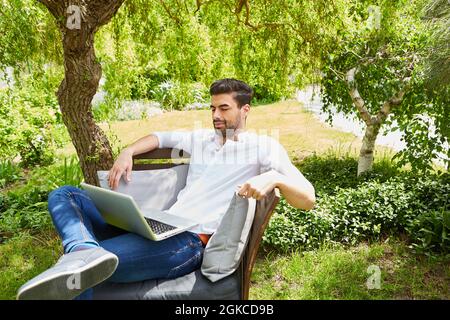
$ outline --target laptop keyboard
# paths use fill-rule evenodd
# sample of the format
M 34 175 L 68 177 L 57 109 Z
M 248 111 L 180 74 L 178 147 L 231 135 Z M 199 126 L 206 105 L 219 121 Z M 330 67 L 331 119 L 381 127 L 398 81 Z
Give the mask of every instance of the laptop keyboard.
M 144 217 L 147 223 L 153 231 L 154 233 L 158 235 L 176 229 L 176 227 L 148 218 Z

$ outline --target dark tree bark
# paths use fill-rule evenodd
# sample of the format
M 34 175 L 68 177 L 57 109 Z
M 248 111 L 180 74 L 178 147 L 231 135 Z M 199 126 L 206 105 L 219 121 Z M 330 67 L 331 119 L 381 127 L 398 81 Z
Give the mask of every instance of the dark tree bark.
M 64 59 L 65 76 L 58 89 L 57 96 L 62 114 L 62 118 L 67 128 L 78 155 L 85 180 L 88 183 L 98 185 L 97 170 L 109 170 L 112 166 L 114 160 L 110 144 L 104 133 L 96 124 L 93 118 L 91 103 L 93 97 L 97 91 L 102 71 L 100 63 L 97 61 L 94 50 L 94 36 L 99 27 L 109 22 L 125 0 L 38 0 L 44 4 L 55 18 L 62 35 Z

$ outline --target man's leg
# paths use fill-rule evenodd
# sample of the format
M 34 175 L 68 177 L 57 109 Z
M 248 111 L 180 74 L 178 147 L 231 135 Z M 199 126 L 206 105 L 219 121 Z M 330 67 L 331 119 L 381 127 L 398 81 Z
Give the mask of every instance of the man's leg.
M 114 274 L 106 281 L 123 283 L 139 281 L 151 279 L 167 279 L 180 277 L 193 271 L 199 268 L 202 261 L 204 249 L 203 244 L 197 234 L 189 232 L 184 232 L 161 241 L 153 241 L 142 237 L 133 233 L 129 233 L 105 240 L 100 242 L 101 246 L 119 257 L 119 264 Z
M 179 277 L 198 269 L 201 265 L 204 249 L 203 244 L 197 234 L 189 232 L 182 233 L 161 241 L 155 241 L 144 238 L 139 235 L 132 233 L 128 233 L 112 238 L 106 240 L 100 241 L 100 246 L 110 252 L 114 253 L 119 259 L 118 267 L 112 276 L 105 280 L 109 282 L 126 283 L 154 279 L 167 279 Z M 80 300 L 89 300 L 93 298 L 95 288 L 89 288 L 75 299 Z
M 126 283 L 154 279 L 167 279 L 179 277 L 198 269 L 201 265 L 204 249 L 203 244 L 197 234 L 189 232 L 182 233 L 161 241 L 156 241 L 150 240 L 133 233 L 128 233 L 104 240 L 100 242 L 100 246 L 108 251 L 113 253 L 118 257 L 119 261 L 118 267 L 112 276 L 105 280 L 109 282 Z M 93 298 L 93 287 L 85 291 L 76 298 L 78 300 L 89 300 Z
M 124 283 L 148 280 L 153 279 L 168 279 L 180 277 L 193 271 L 201 267 L 204 249 L 203 245 L 198 235 L 190 232 L 185 232 L 161 241 L 152 241 L 133 233 L 128 233 L 112 238 L 106 240 L 100 241 L 100 246 L 110 252 L 114 253 L 119 259 L 119 264 L 116 270 L 112 276 L 105 280 L 109 282 Z M 95 288 L 90 288 L 76 298 L 78 300 L 89 300 L 93 298 Z
M 88 244 L 98 246 L 100 241 L 126 233 L 124 230 L 117 228 L 106 223 L 96 207 L 85 191 L 72 186 L 63 186 L 51 192 L 49 196 L 48 203 L 49 211 L 56 229 L 61 238 L 65 254 L 72 251 L 76 246 Z
M 18 294 L 18 299 L 50 299 L 55 298 L 70 299 L 82 292 L 83 290 L 103 281 L 113 273 L 118 263 L 117 256 L 99 247 L 98 240 L 126 233 L 124 231 L 106 224 L 91 200 L 84 191 L 72 186 L 64 186 L 53 191 L 49 196 L 49 209 L 54 225 L 62 240 L 65 255 L 60 258 L 56 265 L 29 281 L 20 288 Z

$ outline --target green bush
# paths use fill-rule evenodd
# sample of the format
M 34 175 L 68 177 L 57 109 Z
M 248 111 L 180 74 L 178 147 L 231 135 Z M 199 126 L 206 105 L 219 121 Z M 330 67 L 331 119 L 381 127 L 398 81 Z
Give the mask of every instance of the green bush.
M 169 80 L 161 83 L 153 90 L 153 99 L 161 104 L 162 109 L 170 109 L 181 110 L 189 106 L 188 105 L 197 103 L 201 104 L 206 102 L 209 97 L 208 91 L 206 87 L 200 83 L 182 83 L 178 81 L 173 81 Z
M 141 73 L 136 75 L 133 79 L 130 90 L 130 98 L 133 100 L 150 100 L 154 99 L 154 95 L 160 84 L 166 81 L 169 77 L 167 71 L 163 67 L 159 68 L 154 68 L 145 70 Z
M 20 168 L 10 160 L 6 159 L 0 159 L 0 188 L 3 188 L 10 183 L 14 182 L 20 178 Z
M 117 109 L 119 108 L 119 104 L 116 102 L 119 100 L 114 100 L 114 99 L 107 95 L 106 94 L 104 101 L 102 101 L 94 105 L 92 109 L 93 116 L 95 121 L 98 122 L 106 122 L 110 120 L 114 120 L 116 119 Z
M 416 251 L 429 256 L 432 251 L 439 251 L 447 253 L 450 243 L 449 233 L 450 227 L 450 210 L 440 209 L 442 210 L 431 210 L 423 212 L 415 217 L 411 217 L 406 227 L 405 227 L 408 233 L 411 237 L 413 239 L 412 246 Z
M 53 75 L 50 73 L 40 74 L 23 75 L 20 80 L 12 87 L 0 88 L 0 151 L 3 157 L 12 159 L 18 157 L 22 166 L 29 167 L 36 165 L 47 165 L 52 163 L 56 148 L 61 147 L 64 139 L 61 134 L 62 120 L 55 94 L 56 84 L 59 80 L 57 75 Z
M 36 168 L 29 177 L 26 184 L 13 190 L 8 191 L 6 194 L 0 192 L 0 238 L 6 239 L 23 230 L 36 230 L 44 228 L 50 228 L 52 225 L 51 219 L 47 209 L 48 194 L 53 190 L 64 185 L 70 185 L 79 186 L 83 178 L 82 172 L 77 159 L 72 156 L 69 160 L 65 159 L 62 163 L 49 166 Z
M 47 198 L 49 189 L 45 184 L 41 185 L 31 185 L 36 183 L 36 179 L 32 178 L 30 183 L 19 189 L 8 191 L 6 194 L 0 193 L 0 242 L 13 236 L 19 232 L 26 229 L 36 230 L 51 227 L 51 220 L 47 210 Z
M 134 87 L 133 93 L 129 99 L 124 93 L 124 97 L 119 97 L 114 94 L 107 94 L 102 102 L 96 104 L 93 109 L 94 116 L 97 121 L 120 120 L 118 121 L 126 120 L 145 119 L 149 113 L 153 113 L 152 108 L 159 108 L 167 110 L 179 110 L 200 109 L 209 107 L 209 94 L 207 89 L 202 83 L 184 83 L 177 81 L 169 80 L 165 80 L 160 83 L 151 83 L 151 88 L 149 83 L 143 82 L 139 90 Z
M 302 171 L 317 188 L 317 199 L 315 208 L 308 212 L 293 208 L 282 198 L 264 236 L 263 241 L 266 246 L 285 251 L 298 248 L 313 249 L 326 242 L 352 244 L 365 240 L 379 240 L 388 235 L 404 233 L 408 236 L 412 247 L 419 252 L 432 252 L 448 253 L 449 245 L 448 233 L 450 228 L 448 198 L 450 192 L 449 173 L 425 174 L 418 176 L 408 173 L 399 173 L 395 176 L 391 176 L 393 171 L 379 168 L 370 174 L 358 179 L 349 165 L 356 166 L 348 159 L 332 164 L 333 160 L 314 157 L 315 163 L 309 160 L 302 164 Z M 339 168 L 335 172 L 332 168 Z
M 317 195 L 327 194 L 330 195 L 340 188 L 355 188 L 363 182 L 375 180 L 382 182 L 397 175 L 401 172 L 392 161 L 386 157 L 374 163 L 373 170 L 357 177 L 357 159 L 349 155 L 337 156 L 338 152 L 329 152 L 321 156 L 314 154 L 306 158 L 301 162 L 296 164 L 299 169 L 309 181 L 313 182 Z
M 266 104 L 273 103 L 280 100 L 282 97 L 282 93 L 276 91 L 271 88 L 258 84 L 254 84 L 252 85 L 251 85 L 254 92 L 254 94 L 252 102 L 254 105 L 262 104 Z

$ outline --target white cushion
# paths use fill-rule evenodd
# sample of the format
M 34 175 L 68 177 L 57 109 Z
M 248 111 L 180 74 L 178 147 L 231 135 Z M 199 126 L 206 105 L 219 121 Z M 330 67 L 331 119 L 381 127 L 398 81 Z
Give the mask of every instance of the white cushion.
M 239 265 L 246 247 L 252 225 L 256 207 L 256 200 L 252 198 L 249 199 L 240 197 L 236 191 L 226 212 L 221 221 L 218 229 L 211 237 L 205 249 L 201 269 L 203 275 L 213 282 L 215 282 L 228 276 L 235 272 Z

